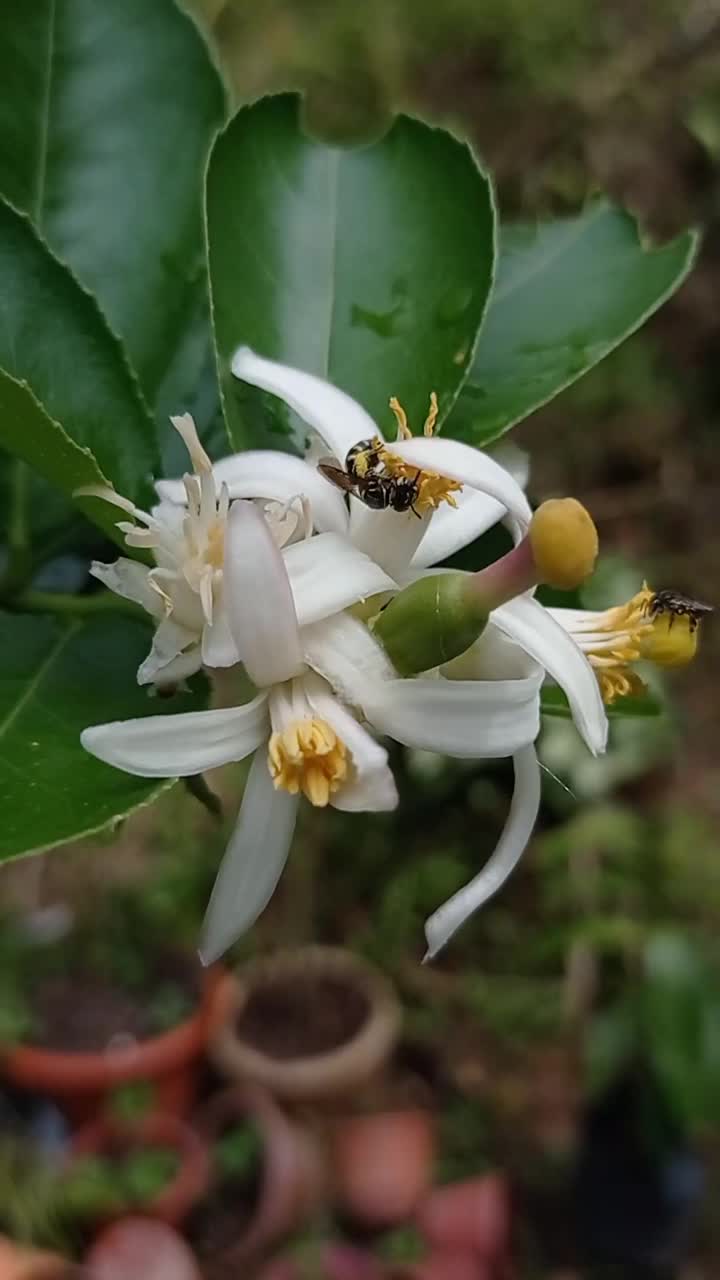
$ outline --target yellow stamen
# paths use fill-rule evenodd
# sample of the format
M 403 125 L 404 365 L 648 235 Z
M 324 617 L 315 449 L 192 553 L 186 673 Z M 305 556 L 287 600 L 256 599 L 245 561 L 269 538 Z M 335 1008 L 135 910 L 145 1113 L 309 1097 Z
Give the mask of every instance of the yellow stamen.
M 642 660 L 650 661 L 659 666 L 672 667 L 686 665 L 696 654 L 700 620 L 662 611 L 653 613 L 655 594 L 644 582 L 642 589 L 626 603 L 591 617 L 573 634 L 597 673 L 604 701 L 610 704 L 620 697 L 645 693 L 646 685 L 629 664 Z
M 392 396 L 389 401 L 389 406 L 395 417 L 397 422 L 398 429 L 397 440 L 412 439 L 412 432 L 409 427 L 405 411 L 396 397 Z
M 408 479 L 417 482 L 417 497 L 413 505 L 416 512 L 421 515 L 428 511 L 437 509 L 443 501 L 456 508 L 457 504 L 453 494 L 462 490 L 462 483 L 431 471 L 421 471 L 415 466 L 406 462 L 386 446 L 379 451 L 379 457 L 383 464 L 385 476 Z M 408 425 L 407 416 L 396 397 L 392 397 L 388 403 L 398 422 L 398 440 L 411 439 L 412 433 Z M 424 436 L 429 438 L 433 435 L 439 411 L 437 396 L 433 390 L 430 397 L 430 405 L 423 429 Z
M 530 523 L 529 536 L 534 560 L 537 567 L 539 580 L 543 583 L 562 590 L 574 589 L 581 585 L 593 571 L 598 552 L 598 535 L 593 521 L 581 503 L 572 498 L 547 500 L 536 510 Z
M 276 789 L 282 788 L 294 795 L 302 791 L 312 804 L 324 808 L 332 796 L 347 779 L 350 766 L 347 748 L 327 722 L 321 719 L 307 718 L 291 723 L 281 732 L 272 732 L 268 747 L 268 766 Z

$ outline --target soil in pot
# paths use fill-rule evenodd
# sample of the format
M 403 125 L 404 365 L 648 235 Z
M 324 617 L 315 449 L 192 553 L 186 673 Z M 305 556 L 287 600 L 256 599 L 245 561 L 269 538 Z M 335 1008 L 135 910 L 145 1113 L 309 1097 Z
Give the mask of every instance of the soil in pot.
M 230 1262 L 225 1255 L 246 1232 L 255 1216 L 260 1193 L 264 1155 L 261 1137 L 251 1122 L 230 1122 L 213 1144 L 211 1156 L 216 1179 L 211 1190 L 192 1215 L 187 1225 L 187 1235 L 201 1263 L 205 1280 L 234 1280 L 237 1274 L 237 1262 Z
M 262 1053 L 281 1061 L 323 1054 L 350 1040 L 361 1028 L 369 1013 L 369 1001 L 363 992 L 340 978 L 329 975 L 306 975 L 300 972 L 296 975 L 283 974 L 281 982 L 269 975 L 265 980 L 258 980 L 236 1020 L 236 1030 L 239 1038 Z
M 121 974 L 93 976 L 87 973 L 41 977 L 34 988 L 30 1005 L 30 1026 L 25 1042 L 36 1047 L 66 1052 L 93 1053 L 147 1039 L 169 1030 L 189 1016 L 197 1005 L 201 992 L 202 972 L 198 963 L 190 956 L 166 954 L 156 957 L 153 962 L 152 987 L 149 992 L 143 978 Z

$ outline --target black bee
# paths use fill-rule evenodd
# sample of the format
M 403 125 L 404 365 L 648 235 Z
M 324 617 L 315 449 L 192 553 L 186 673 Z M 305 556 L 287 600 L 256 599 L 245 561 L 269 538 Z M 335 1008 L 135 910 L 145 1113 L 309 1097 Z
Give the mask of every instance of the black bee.
M 648 615 L 653 618 L 666 614 L 670 614 L 670 626 L 671 628 L 675 617 L 688 617 L 690 632 L 695 631 L 702 617 L 713 612 L 713 607 L 683 595 L 672 590 L 662 590 L 655 593 L 648 606 Z
M 384 465 L 381 454 L 385 444 L 376 436 L 372 439 L 360 441 L 347 452 L 344 469 L 338 466 L 332 458 L 323 459 L 317 464 L 321 474 L 338 488 L 357 497 L 368 507 L 375 510 L 391 509 L 401 513 L 410 510 L 420 518 L 414 504 L 419 495 L 419 470 L 414 477 L 398 477 L 384 474 Z

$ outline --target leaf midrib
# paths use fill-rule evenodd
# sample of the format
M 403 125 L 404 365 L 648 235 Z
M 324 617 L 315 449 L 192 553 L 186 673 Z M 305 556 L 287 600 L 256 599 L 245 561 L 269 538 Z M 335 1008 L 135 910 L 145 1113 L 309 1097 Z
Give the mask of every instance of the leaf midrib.
M 38 668 L 34 677 L 29 681 L 15 705 L 0 724 L 0 740 L 6 734 L 27 704 L 34 696 L 48 671 L 50 669 L 81 625 L 79 622 L 72 622 L 60 632 L 56 641 Z
M 33 212 L 32 218 L 38 228 L 42 228 L 42 214 L 45 196 L 50 110 L 51 89 L 57 0 L 48 0 L 48 34 L 46 58 L 44 72 L 44 92 L 40 120 L 40 133 L 38 155 L 38 168 Z
M 577 221 L 573 220 L 574 225 L 568 227 L 568 236 L 558 240 L 552 250 L 548 250 L 530 270 L 512 280 L 504 289 L 499 289 L 491 299 L 487 314 L 490 315 L 492 306 L 504 301 L 520 289 L 525 288 L 528 283 L 543 273 L 563 254 L 575 245 L 596 222 L 600 217 L 608 212 L 608 206 L 600 204 L 591 217 L 582 221 L 582 214 Z M 502 243 L 499 257 L 502 258 Z

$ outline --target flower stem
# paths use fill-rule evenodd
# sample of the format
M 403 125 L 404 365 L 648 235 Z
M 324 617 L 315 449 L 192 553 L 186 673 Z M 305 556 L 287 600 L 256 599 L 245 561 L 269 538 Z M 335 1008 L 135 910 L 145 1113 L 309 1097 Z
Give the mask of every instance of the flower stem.
M 82 617 L 106 613 L 116 613 L 141 619 L 147 617 L 145 611 L 138 605 L 110 592 L 101 592 L 85 595 L 74 595 L 67 593 L 33 590 L 26 590 L 2 602 L 4 607 L 15 612 L 52 613 Z

